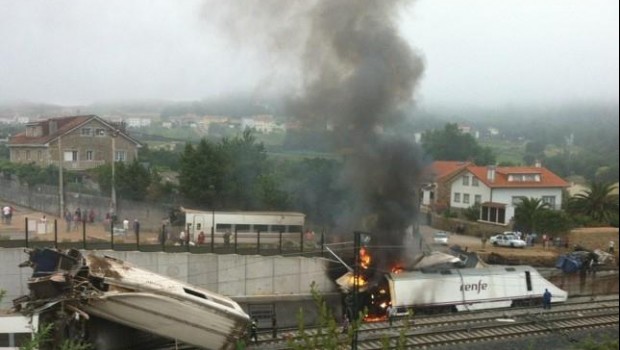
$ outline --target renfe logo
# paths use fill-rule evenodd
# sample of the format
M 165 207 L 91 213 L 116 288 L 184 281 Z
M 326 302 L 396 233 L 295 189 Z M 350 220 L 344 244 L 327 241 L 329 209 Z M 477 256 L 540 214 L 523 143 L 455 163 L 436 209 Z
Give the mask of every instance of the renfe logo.
M 476 283 L 462 284 L 460 287 L 460 291 L 466 291 L 464 292 L 473 291 L 477 291 L 477 294 L 479 294 L 481 290 L 486 290 L 488 287 L 488 283 L 483 283 L 480 279 L 476 285 Z

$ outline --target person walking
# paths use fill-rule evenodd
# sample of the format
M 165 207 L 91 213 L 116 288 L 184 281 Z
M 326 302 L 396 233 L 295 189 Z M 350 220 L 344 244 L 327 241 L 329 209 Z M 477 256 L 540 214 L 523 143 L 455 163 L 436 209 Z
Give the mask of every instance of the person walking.
M 123 225 L 123 229 L 125 237 L 128 235 L 129 227 L 129 222 L 128 218 L 125 218 L 122 223 Z
M 610 240 L 608 248 L 608 253 L 613 254 L 614 254 L 614 252 L 615 242 L 612 240 Z
M 134 219 L 133 227 L 135 236 L 138 237 L 140 232 L 140 223 L 138 219 Z
M 277 320 L 275 315 L 276 314 L 272 315 L 272 320 L 271 318 L 272 324 L 272 338 L 275 339 L 277 338 Z
M 548 289 L 545 289 L 545 291 L 543 294 L 543 309 L 550 309 L 551 307 L 551 300 L 552 296 Z
M 250 339 L 253 340 L 254 343 L 257 343 L 257 319 L 255 318 L 253 318 L 250 327 Z
M 393 325 L 394 311 L 392 305 L 388 305 L 387 310 L 386 308 L 387 317 L 388 315 L 389 325 L 391 326 Z

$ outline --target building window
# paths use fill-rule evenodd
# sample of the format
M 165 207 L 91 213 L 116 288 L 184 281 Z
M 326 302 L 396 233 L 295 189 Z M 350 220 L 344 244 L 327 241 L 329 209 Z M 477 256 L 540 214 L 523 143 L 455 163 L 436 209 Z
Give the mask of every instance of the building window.
M 482 202 L 481 199 L 481 195 L 475 195 L 475 199 L 474 200 L 476 204 L 480 204 Z
M 479 182 L 478 178 L 474 177 L 472 177 L 472 186 L 477 187 L 479 186 Z
M 511 182 L 540 182 L 541 179 L 540 174 L 536 173 L 532 173 L 534 174 L 509 174 L 508 177 L 508 181 Z
M 121 150 L 117 150 L 116 152 L 115 150 L 115 156 L 114 160 L 118 162 L 122 162 L 126 161 L 126 151 Z
M 85 156 L 86 160 L 90 161 L 94 160 L 94 152 L 91 150 L 87 150 Z
M 81 129 L 81 136 L 92 136 L 92 130 L 93 129 L 89 128 L 86 127 Z
M 462 185 L 467 186 L 469 186 L 469 176 L 465 175 L 466 176 L 462 176 Z
M 31 158 L 31 154 L 30 150 L 26 150 L 25 153 L 25 158 L 28 162 Z
M 98 127 L 95 131 L 95 135 L 98 136 L 105 136 L 105 129 L 99 128 Z
M 454 202 L 456 203 L 460 203 L 460 193 L 454 193 Z
M 470 195 L 468 194 L 463 194 L 463 203 L 465 204 L 469 204 L 470 200 Z
M 37 153 L 37 156 L 38 160 L 42 160 L 43 156 L 42 158 L 42 152 L 40 149 Z
M 556 199 L 556 197 L 554 196 L 542 196 L 542 201 L 543 203 L 547 203 L 550 207 L 555 209 Z
M 78 161 L 78 151 L 73 150 L 71 151 L 64 151 L 64 155 L 63 160 L 66 162 L 74 162 Z

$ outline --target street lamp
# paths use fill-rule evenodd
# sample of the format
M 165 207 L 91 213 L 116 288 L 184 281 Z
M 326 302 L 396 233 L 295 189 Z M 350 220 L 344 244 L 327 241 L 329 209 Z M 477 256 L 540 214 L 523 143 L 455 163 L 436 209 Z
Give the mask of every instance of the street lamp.
M 117 209 L 116 193 L 115 186 L 115 173 L 116 151 L 116 138 L 119 132 L 118 130 L 114 130 L 111 134 L 112 146 L 111 169 L 112 169 L 111 188 L 111 204 L 112 214 L 116 215 Z

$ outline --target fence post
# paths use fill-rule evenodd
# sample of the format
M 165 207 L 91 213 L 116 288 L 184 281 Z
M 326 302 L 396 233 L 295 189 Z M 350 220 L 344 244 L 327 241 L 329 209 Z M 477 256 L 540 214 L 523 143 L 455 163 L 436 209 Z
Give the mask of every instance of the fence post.
M 324 250 L 325 240 L 324 242 L 325 229 L 323 229 L 321 233 L 321 256 L 324 257 Z
M 54 248 L 58 249 L 58 238 L 57 225 L 57 221 L 58 220 L 54 219 Z M 46 233 L 47 231 L 47 222 L 44 222 L 45 228 Z
M 84 229 L 82 236 L 83 244 L 83 248 L 85 251 L 86 247 L 86 233 Z
M 234 253 L 237 254 L 237 250 L 238 246 L 237 248 L 238 240 L 238 231 L 237 227 L 235 227 L 235 231 L 234 244 Z
M 260 252 L 260 230 L 257 230 L 257 247 L 256 249 L 258 255 Z
M 300 252 L 304 253 L 303 252 L 303 248 L 304 244 L 303 245 L 304 237 L 304 232 L 302 228 L 302 231 L 300 233 Z
M 111 249 L 114 250 L 114 221 L 113 218 L 110 222 L 110 227 L 111 237 L 110 241 L 111 243 Z
M 279 249 L 280 255 L 282 254 L 282 250 L 283 244 L 282 240 L 283 232 L 281 229 L 279 232 Z
M 162 224 L 162 226 L 160 234 L 160 239 L 161 249 L 163 253 L 165 250 L 165 243 L 167 239 L 166 228 L 166 224 Z
M 211 230 L 211 239 L 210 243 L 211 253 L 215 252 L 214 251 L 214 228 L 212 225 Z
M 27 249 L 29 246 L 28 224 L 28 219 L 27 217 L 23 220 L 25 220 L 25 243 Z

